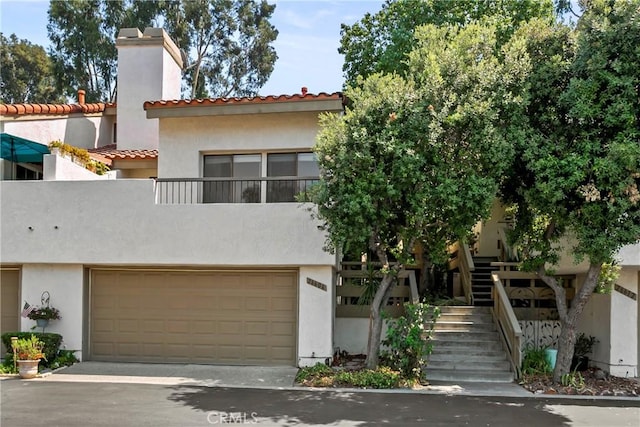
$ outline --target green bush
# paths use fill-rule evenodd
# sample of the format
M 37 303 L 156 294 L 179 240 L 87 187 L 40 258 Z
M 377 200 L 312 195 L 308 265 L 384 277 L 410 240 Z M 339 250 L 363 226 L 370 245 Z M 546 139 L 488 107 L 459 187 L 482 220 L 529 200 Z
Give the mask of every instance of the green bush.
M 301 382 L 315 378 L 323 376 L 332 375 L 334 371 L 331 367 L 321 363 L 317 363 L 316 365 L 310 367 L 306 367 L 300 368 L 296 376 L 296 382 Z
M 551 373 L 551 367 L 545 356 L 545 348 L 538 349 L 532 348 L 527 348 L 525 351 L 522 366 L 522 374 L 533 374 L 531 375 Z
M 335 373 L 334 385 L 381 389 L 398 387 L 401 383 L 402 377 L 400 372 L 395 371 L 388 367 L 380 367 L 375 370 L 343 371 Z
M 380 353 L 382 364 L 401 372 L 404 377 L 409 380 L 419 380 L 423 375 L 423 370 L 426 364 L 426 358 L 432 351 L 431 335 L 436 320 L 440 315 L 439 307 L 433 307 L 427 304 L 405 304 L 405 315 L 395 319 L 387 319 L 388 323 L 386 337 L 381 344 L 387 348 Z
M 58 354 L 59 348 L 62 342 L 62 337 L 60 334 L 52 333 L 26 332 L 9 332 L 1 335 L 0 338 L 10 354 L 6 357 L 12 359 L 11 337 L 18 337 L 18 339 L 28 339 L 33 335 L 40 341 L 44 343 L 43 352 L 45 354 L 46 360 L 42 360 L 40 365 L 47 367 L 53 362 Z

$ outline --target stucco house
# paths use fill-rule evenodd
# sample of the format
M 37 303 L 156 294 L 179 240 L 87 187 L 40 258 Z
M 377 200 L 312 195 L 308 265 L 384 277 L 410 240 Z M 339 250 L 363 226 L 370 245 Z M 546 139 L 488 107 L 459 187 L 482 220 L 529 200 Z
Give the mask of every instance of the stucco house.
M 118 37 L 118 103 L 86 104 L 80 91 L 77 105 L 0 105 L 0 132 L 46 145 L 54 139 L 89 150 L 93 158 L 109 165 L 112 171 L 99 176 L 56 154 L 43 155 L 42 164 L 1 160 L 0 263 L 2 302 L 1 331 L 28 330 L 35 324 L 18 313 L 24 302 L 39 304 L 42 293 L 48 290 L 51 302 L 63 315 L 46 330 L 62 334 L 66 348 L 77 350 L 81 360 L 276 365 L 311 365 L 331 358 L 337 348 L 355 353 L 364 351 L 368 321 L 358 307 L 345 307 L 345 301 L 353 299 L 342 279 L 347 276 L 339 259 L 323 250 L 325 237 L 304 201 L 305 190 L 318 179 L 318 168 L 312 150 L 319 127 L 318 115 L 323 112 L 342 113 L 344 100 L 339 92 L 311 94 L 303 87 L 299 94 L 246 98 L 182 100 L 180 94 L 182 60 L 178 49 L 162 29 L 147 28 L 143 33 L 136 29 L 122 29 Z M 616 375 L 638 376 L 640 245 L 622 250 L 620 290 L 594 297 L 583 316 L 581 330 L 600 339 L 593 360 Z M 491 220 L 479 225 L 474 258 L 499 258 L 504 214 L 497 203 Z M 415 297 L 415 275 L 406 275 L 406 293 L 398 293 L 397 302 Z M 574 275 L 578 287 L 583 269 L 568 263 L 560 273 Z M 462 276 L 459 266 L 451 269 Z

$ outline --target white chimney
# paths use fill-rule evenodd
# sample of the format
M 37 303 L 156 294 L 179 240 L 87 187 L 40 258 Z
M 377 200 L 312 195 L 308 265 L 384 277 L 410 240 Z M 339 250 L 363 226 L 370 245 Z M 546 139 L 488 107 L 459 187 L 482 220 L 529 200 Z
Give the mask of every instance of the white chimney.
M 171 100 L 180 98 L 182 61 L 179 49 L 162 28 L 146 28 L 143 35 L 137 28 L 120 29 L 116 43 L 118 51 L 117 90 L 117 149 L 157 149 L 159 144 L 159 119 L 147 119 L 143 106 L 144 101 Z

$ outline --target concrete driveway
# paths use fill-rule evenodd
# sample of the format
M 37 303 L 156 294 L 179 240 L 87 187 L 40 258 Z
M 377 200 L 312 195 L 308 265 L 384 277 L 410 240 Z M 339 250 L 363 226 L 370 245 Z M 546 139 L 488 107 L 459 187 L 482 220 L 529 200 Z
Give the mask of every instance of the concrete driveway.
M 297 368 L 276 366 L 265 367 L 257 366 L 230 366 L 183 364 L 115 363 L 103 362 L 89 362 L 80 363 L 60 370 L 51 375 L 44 377 L 40 381 L 85 382 L 128 383 L 165 385 L 188 385 L 212 387 L 251 388 L 265 388 L 269 389 L 288 388 L 293 387 Z

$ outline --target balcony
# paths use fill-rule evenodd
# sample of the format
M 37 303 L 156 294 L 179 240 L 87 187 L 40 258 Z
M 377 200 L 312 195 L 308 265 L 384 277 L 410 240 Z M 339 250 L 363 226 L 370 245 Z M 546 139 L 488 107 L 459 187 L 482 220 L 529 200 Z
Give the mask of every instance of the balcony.
M 156 204 L 190 204 L 213 203 L 273 203 L 304 202 L 309 201 L 309 191 L 318 181 L 319 177 L 268 177 L 246 178 L 220 178 L 205 177 L 201 178 L 159 178 L 155 180 L 155 198 Z

